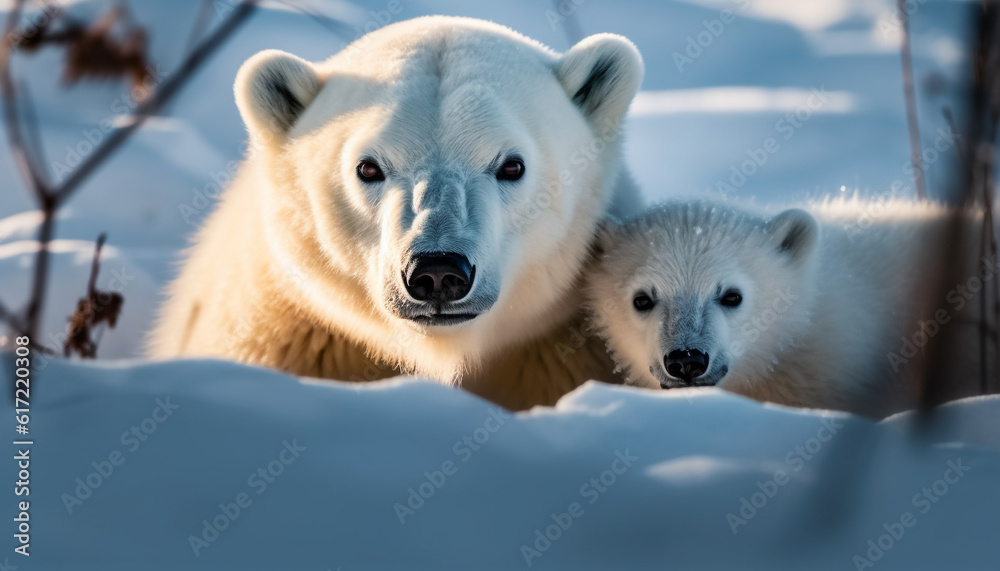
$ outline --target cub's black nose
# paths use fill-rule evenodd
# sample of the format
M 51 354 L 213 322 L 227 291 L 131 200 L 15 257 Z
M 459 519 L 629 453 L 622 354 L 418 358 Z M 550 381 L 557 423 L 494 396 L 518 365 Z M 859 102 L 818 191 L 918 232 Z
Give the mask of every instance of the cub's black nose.
M 453 253 L 435 253 L 429 254 L 414 255 L 404 269 L 403 278 L 407 292 L 415 299 L 419 301 L 452 302 L 460 300 L 467 296 L 472 287 L 475 276 L 475 269 L 464 255 Z
M 709 362 L 709 356 L 698 350 L 674 350 L 664 357 L 664 363 L 668 373 L 670 376 L 688 383 L 701 376 L 707 371 Z

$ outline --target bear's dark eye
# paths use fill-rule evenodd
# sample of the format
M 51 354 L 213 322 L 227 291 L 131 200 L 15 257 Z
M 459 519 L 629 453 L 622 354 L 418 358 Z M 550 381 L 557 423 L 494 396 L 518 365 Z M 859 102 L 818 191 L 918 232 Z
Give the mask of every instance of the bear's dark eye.
M 503 163 L 498 170 L 496 174 L 497 180 L 502 181 L 513 182 L 521 179 L 525 171 L 525 166 L 523 160 L 519 158 L 512 158 Z
M 735 289 L 729 289 L 720 297 L 719 302 L 722 306 L 729 308 L 734 308 L 742 304 L 743 298 L 741 292 Z
M 644 313 L 652 310 L 655 305 L 655 301 L 647 294 L 641 292 L 636 294 L 633 300 L 633 306 L 638 312 Z
M 377 182 L 385 180 L 385 175 L 379 166 L 374 162 L 367 160 L 363 160 L 358 164 L 357 171 L 357 175 L 362 182 L 368 183 Z

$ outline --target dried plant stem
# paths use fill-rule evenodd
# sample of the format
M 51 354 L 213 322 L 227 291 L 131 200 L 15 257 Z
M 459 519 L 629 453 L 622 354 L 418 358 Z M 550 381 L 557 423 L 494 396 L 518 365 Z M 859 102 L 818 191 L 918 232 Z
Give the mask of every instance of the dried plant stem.
M 902 71 L 911 157 L 914 168 L 914 179 L 917 197 L 922 200 L 927 198 L 925 179 L 920 141 L 919 124 L 917 116 L 916 98 L 913 77 L 913 67 L 909 28 L 909 18 L 906 11 L 905 0 L 897 0 L 897 9 L 901 19 L 902 37 L 901 57 Z
M 212 54 L 246 21 L 256 8 L 257 0 L 246 0 L 236 7 L 223 23 L 208 37 L 191 50 L 179 67 L 155 92 L 152 97 L 138 107 L 124 126 L 114 131 L 60 184 L 54 187 L 48 186 L 46 173 L 31 158 L 29 144 L 18 116 L 18 95 L 11 68 L 14 32 L 24 8 L 25 0 L 15 0 L 5 22 L 0 49 L 0 94 L 3 100 L 3 115 L 12 155 L 19 170 L 43 215 L 37 238 L 39 247 L 34 266 L 30 299 L 24 312 L 23 320 L 7 309 L 0 313 L 0 319 L 7 322 L 18 334 L 37 339 L 48 278 L 50 256 L 49 245 L 54 235 L 55 216 L 59 208 L 79 187 L 141 127 L 145 120 L 162 110 Z

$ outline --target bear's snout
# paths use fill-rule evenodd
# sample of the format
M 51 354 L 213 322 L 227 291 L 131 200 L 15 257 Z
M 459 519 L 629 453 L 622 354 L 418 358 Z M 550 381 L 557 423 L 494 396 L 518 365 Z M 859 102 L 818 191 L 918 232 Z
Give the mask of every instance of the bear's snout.
M 664 364 L 669 375 L 674 378 L 689 384 L 694 382 L 698 378 L 702 376 L 708 370 L 709 362 L 709 356 L 701 351 L 696 349 L 688 350 L 676 350 L 672 351 L 664 357 Z
M 432 253 L 412 256 L 403 273 L 403 279 L 405 287 L 410 296 L 417 301 L 442 303 L 459 301 L 466 297 L 471 290 L 475 277 L 475 268 L 464 255 L 453 253 Z

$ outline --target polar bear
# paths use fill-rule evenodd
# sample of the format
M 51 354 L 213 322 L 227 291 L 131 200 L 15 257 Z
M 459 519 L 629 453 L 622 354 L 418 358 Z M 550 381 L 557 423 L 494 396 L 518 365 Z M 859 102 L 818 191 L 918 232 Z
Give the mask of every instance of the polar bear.
M 628 39 L 607 33 L 588 37 L 561 55 L 500 25 L 468 18 L 424 17 L 391 25 L 366 35 L 323 63 L 311 63 L 281 51 L 262 51 L 242 65 L 235 82 L 236 102 L 251 138 L 250 154 L 195 240 L 178 278 L 172 284 L 150 343 L 152 357 L 217 356 L 276 368 L 298 375 L 359 381 L 410 373 L 461 386 L 514 410 L 552 402 L 589 378 L 615 382 L 612 363 L 600 340 L 583 338 L 580 281 L 599 220 L 607 215 L 626 216 L 642 209 L 638 192 L 621 166 L 622 122 L 644 74 L 641 56 Z
M 609 223 L 598 238 L 598 253 L 586 288 L 592 328 L 605 339 L 629 383 L 654 388 L 713 385 L 760 400 L 796 406 L 839 409 L 878 417 L 915 405 L 922 379 L 915 367 L 930 339 L 949 326 L 963 340 L 948 359 L 963 365 L 979 361 L 975 322 L 979 316 L 977 292 L 997 273 L 996 259 L 963 263 L 960 285 L 943 297 L 933 295 L 934 279 L 945 275 L 935 261 L 941 258 L 949 210 L 931 203 L 896 200 L 879 204 L 855 199 L 812 204 L 810 211 L 792 208 L 769 219 L 729 205 L 703 201 L 666 203 L 622 224 Z M 966 385 L 946 387 L 937 397 L 952 398 L 976 393 L 976 373 L 967 369 Z M 979 233 L 981 220 L 965 226 Z

